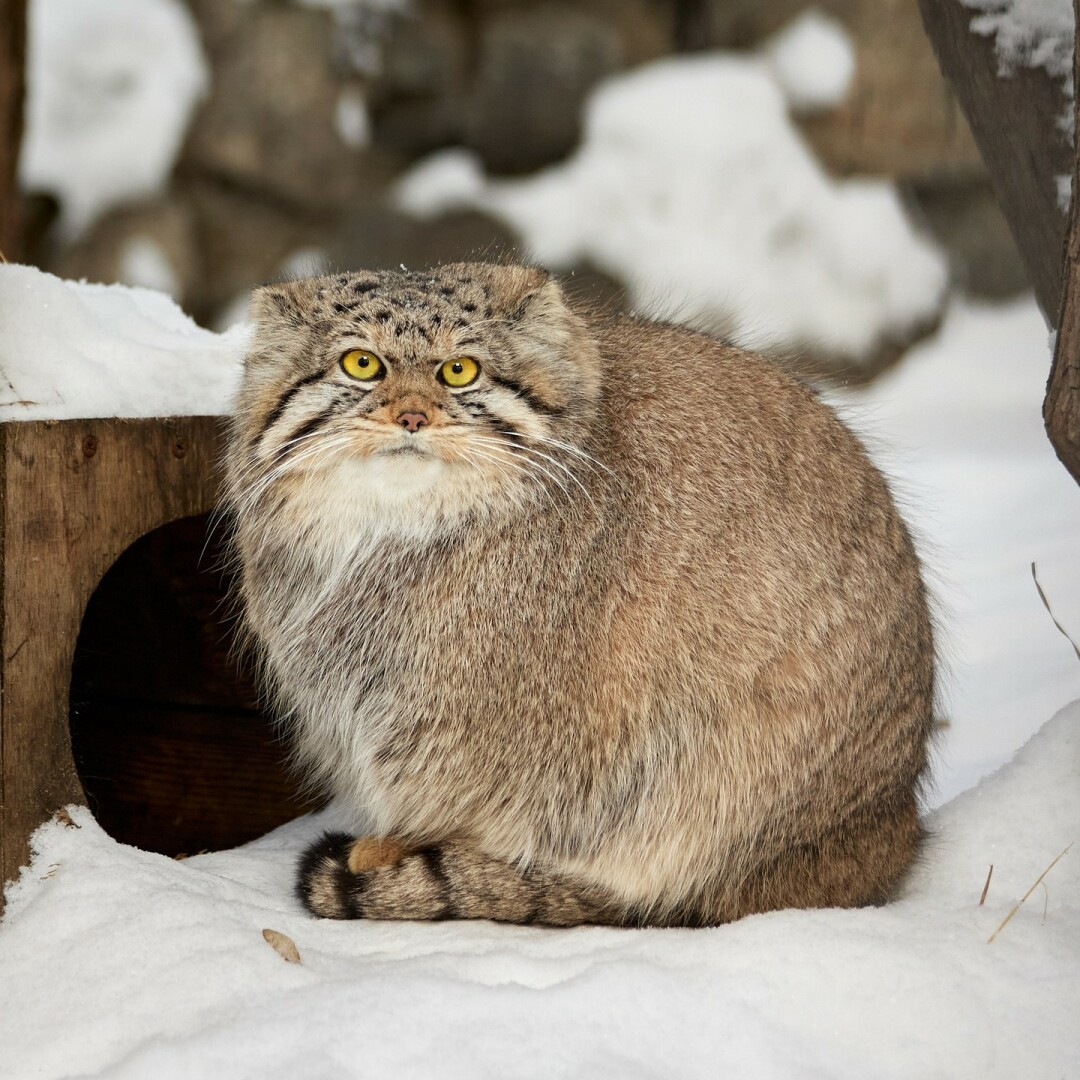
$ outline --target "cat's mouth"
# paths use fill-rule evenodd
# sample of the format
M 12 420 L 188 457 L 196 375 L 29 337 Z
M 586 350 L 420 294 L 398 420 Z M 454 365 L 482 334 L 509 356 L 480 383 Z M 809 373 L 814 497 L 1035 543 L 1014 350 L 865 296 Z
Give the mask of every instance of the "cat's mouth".
M 435 456 L 430 449 L 414 440 L 404 442 L 397 442 L 378 451 L 379 456 L 398 456 L 425 459 Z

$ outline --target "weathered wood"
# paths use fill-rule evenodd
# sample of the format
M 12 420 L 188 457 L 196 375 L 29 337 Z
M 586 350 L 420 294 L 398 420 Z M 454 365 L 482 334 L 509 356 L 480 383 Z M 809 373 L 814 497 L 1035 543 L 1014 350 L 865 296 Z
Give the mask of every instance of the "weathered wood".
M 16 170 L 23 129 L 23 110 L 25 91 L 26 0 L 0 0 L 0 250 L 8 261 L 18 261 L 22 256 L 21 204 L 18 190 Z
M 1059 124 L 1067 106 L 1062 85 L 1040 69 L 1020 68 L 1003 78 L 992 38 L 970 32 L 969 26 L 976 12 L 955 0 L 918 0 L 924 24 L 942 70 L 951 83 L 986 164 L 994 189 L 1029 271 L 1040 306 L 1049 321 L 1057 323 L 1062 282 L 1062 256 L 1066 222 L 1058 200 L 1057 176 L 1072 173 L 1073 152 Z
M 1059 458 L 1075 479 L 1080 483 L 1080 109 L 1075 109 L 1074 121 L 1073 197 L 1070 214 L 1064 268 L 1064 282 L 1055 351 L 1043 409 L 1044 421 L 1049 438 Z M 1074 50 L 1074 85 L 1080 86 L 1080 46 Z M 1078 28 L 1080 28 L 1080 0 L 1074 0 Z M 1080 44 L 1080 31 L 1076 38 Z
M 73 654 L 84 610 L 98 582 L 121 553 L 139 537 L 169 521 L 208 511 L 216 501 L 216 460 L 221 428 L 220 418 L 190 417 L 161 420 L 89 420 L 0 424 L 0 879 L 11 880 L 27 859 L 27 841 L 34 828 L 64 803 L 84 799 L 70 747 L 68 693 Z

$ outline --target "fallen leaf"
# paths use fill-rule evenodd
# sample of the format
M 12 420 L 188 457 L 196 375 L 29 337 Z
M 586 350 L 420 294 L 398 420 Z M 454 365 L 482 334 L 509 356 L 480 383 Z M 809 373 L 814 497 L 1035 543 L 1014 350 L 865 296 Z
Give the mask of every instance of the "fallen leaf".
M 302 963 L 300 955 L 294 941 L 286 935 L 278 931 L 269 928 L 262 931 L 262 936 L 275 950 L 284 959 L 291 963 Z

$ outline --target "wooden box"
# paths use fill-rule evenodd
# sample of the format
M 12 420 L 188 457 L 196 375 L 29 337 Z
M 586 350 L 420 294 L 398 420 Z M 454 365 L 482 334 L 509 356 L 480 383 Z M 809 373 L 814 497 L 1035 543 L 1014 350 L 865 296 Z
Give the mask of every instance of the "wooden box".
M 217 495 L 217 465 L 224 424 L 218 416 L 136 420 L 108 419 L 4 423 L 0 429 L 0 878 L 11 881 L 28 859 L 28 838 L 36 826 L 68 802 L 88 803 L 104 827 L 119 840 L 172 855 L 229 846 L 259 835 L 305 809 L 283 764 L 286 752 L 260 710 L 250 678 L 235 659 L 219 544 L 207 528 Z

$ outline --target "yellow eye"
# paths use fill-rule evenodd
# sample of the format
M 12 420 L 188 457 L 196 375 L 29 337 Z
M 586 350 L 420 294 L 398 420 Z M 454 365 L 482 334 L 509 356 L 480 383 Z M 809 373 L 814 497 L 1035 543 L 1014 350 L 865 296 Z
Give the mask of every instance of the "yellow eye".
M 383 371 L 383 363 L 374 353 L 364 350 L 355 349 L 347 352 L 342 356 L 340 362 L 344 371 L 353 378 L 364 381 L 371 381 L 379 377 Z
M 438 376 L 443 383 L 452 388 L 461 388 L 469 385 L 476 380 L 480 372 L 479 364 L 473 359 L 468 357 L 459 357 L 442 363 L 438 371 Z

